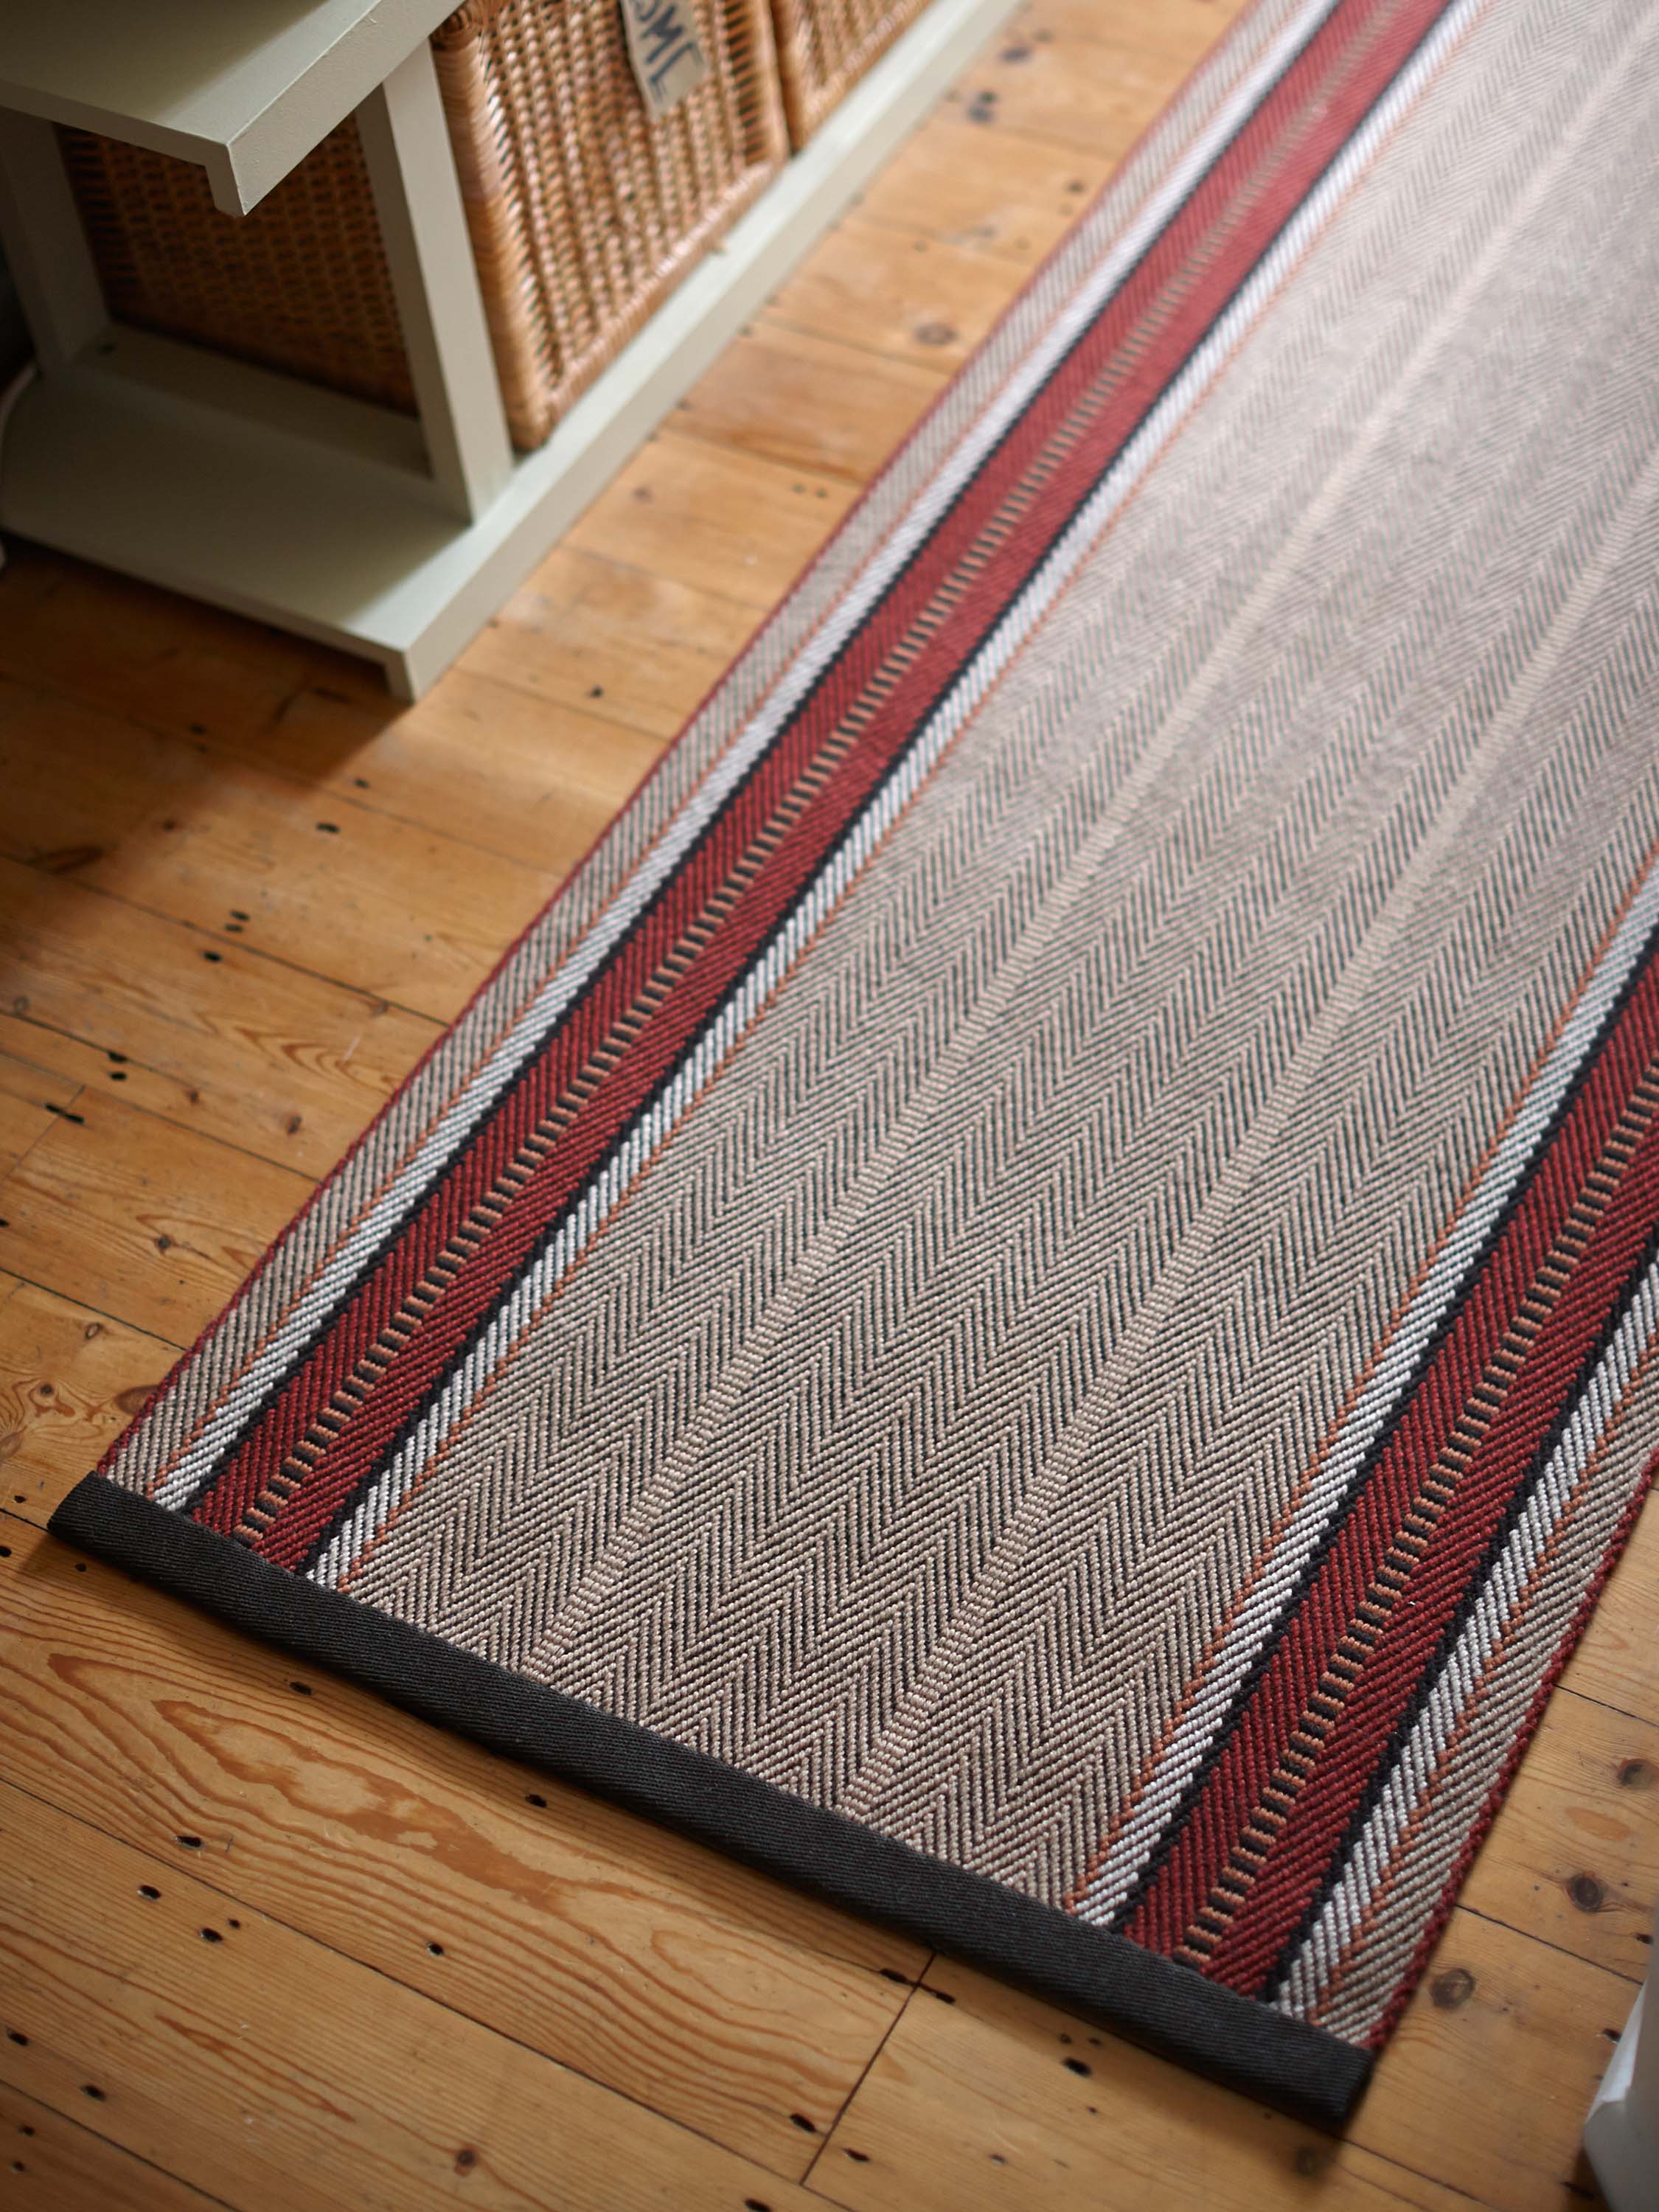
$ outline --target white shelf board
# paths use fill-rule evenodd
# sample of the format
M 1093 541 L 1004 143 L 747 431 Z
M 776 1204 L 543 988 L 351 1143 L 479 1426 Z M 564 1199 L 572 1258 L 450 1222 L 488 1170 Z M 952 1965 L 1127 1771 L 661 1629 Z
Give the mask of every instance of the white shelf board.
M 47 0 L 27 6 L 19 0 L 0 14 L 0 106 L 77 126 L 198 164 L 206 170 L 216 206 L 229 214 L 244 214 L 359 104 L 453 10 L 454 0 Z
M 517 459 L 506 487 L 470 525 L 447 513 L 416 453 L 415 425 L 290 382 L 126 332 L 115 332 L 21 396 L 0 456 L 0 527 L 377 660 L 404 697 L 424 690 L 549 550 L 905 137 L 985 39 L 1011 14 L 1017 0 L 936 0 L 562 421 L 544 446 Z

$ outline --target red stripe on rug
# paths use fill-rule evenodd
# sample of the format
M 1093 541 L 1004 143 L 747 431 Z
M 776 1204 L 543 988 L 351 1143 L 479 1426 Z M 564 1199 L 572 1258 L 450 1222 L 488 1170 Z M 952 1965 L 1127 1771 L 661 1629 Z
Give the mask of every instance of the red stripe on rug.
M 1659 965 L 1649 967 L 1596 1058 L 1514 1214 L 1448 1331 L 1314 1581 L 1304 1595 L 1161 1868 L 1123 1931 L 1151 1948 L 1174 1954 L 1199 1918 L 1252 1821 L 1277 1825 L 1261 1796 L 1279 1768 L 1333 1657 L 1353 1632 L 1358 1612 L 1398 1539 L 1419 1492 L 1533 1285 L 1538 1272 L 1643 1075 L 1659 1052 Z
M 1366 2039 L 1370 2048 L 1380 2050 L 1393 2034 L 1450 1916 L 1462 1887 L 1526 1754 L 1546 1709 L 1594 1613 L 1607 1583 L 1639 1519 L 1659 1471 L 1659 1455 L 1650 1459 L 1544 1674 L 1479 1814 L 1468 1831 L 1431 1915 L 1379 2020 Z M 1340 1990 L 1346 1976 L 1340 1973 L 1322 1998 L 1314 2021 Z M 1548 1547 L 1553 1553 L 1571 1520 L 1576 1500 Z M 1649 1365 L 1654 1355 L 1650 1349 L 1638 1364 L 1638 1374 Z M 1369 1912 L 1360 1924 L 1363 1929 L 1372 1916 Z
M 1203 1971 L 1241 1990 L 1259 1990 L 1312 1901 L 1421 1680 L 1422 1673 L 1450 1624 L 1518 1488 L 1523 1483 L 1650 1235 L 1659 1205 L 1659 1116 L 1649 1127 L 1528 1359 L 1451 1495 L 1383 1638 L 1350 1692 L 1336 1728 L 1321 1747 L 1289 1821 L 1267 1854 L 1261 1873 Z

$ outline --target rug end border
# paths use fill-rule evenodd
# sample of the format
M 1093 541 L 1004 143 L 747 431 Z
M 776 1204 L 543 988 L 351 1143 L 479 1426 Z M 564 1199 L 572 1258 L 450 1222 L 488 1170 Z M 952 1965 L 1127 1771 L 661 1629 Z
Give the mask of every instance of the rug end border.
M 981 1969 L 1303 2121 L 1338 2131 L 1354 2113 L 1372 2069 L 1374 2054 L 1261 2004 L 1115 1934 L 823 1809 L 682 1745 L 461 1650 L 342 1593 L 295 1577 L 220 1534 L 95 1473 L 83 1478 L 51 1515 L 49 1534 L 290 1653 L 313 1662 L 468 1740 L 599 1795 L 750 1866 Z

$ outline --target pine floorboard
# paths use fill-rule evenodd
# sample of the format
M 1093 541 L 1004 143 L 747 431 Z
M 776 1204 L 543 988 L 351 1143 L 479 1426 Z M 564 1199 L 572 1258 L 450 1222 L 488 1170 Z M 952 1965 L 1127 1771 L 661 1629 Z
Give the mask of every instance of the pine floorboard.
M 1243 2100 L 1050 2008 L 390 1710 L 46 1539 L 46 1520 L 619 805 L 877 467 L 1235 11 L 1236 0 L 1033 0 L 424 702 L 404 709 L 343 657 L 22 546 L 0 577 L 0 2202 L 47 2212 L 447 2206 L 940 2212 L 1073 2208 L 1566 2212 L 1597 2201 L 1577 2133 L 1646 1964 L 1659 1866 L 1659 1506 L 1650 1506 L 1556 1696 L 1359 2115 L 1341 2142 Z

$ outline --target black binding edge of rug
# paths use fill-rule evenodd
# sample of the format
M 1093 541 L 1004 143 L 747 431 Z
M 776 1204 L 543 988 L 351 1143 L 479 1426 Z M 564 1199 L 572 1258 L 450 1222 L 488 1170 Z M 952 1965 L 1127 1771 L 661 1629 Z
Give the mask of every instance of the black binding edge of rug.
M 50 1532 L 293 1653 L 321 1664 L 496 1753 L 544 1769 L 700 1841 L 1102 2023 L 1243 2092 L 1325 2127 L 1339 2126 L 1352 2111 L 1370 2075 L 1373 2056 L 1104 1929 L 819 1808 L 669 1739 L 474 1656 L 344 1595 L 292 1575 L 198 1523 L 96 1475 L 86 1476 L 52 1516 Z

